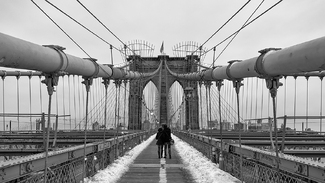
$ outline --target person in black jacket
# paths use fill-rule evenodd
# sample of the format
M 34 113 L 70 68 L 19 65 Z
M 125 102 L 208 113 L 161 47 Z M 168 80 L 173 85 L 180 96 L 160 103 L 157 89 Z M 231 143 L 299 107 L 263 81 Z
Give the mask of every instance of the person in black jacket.
M 164 148 L 164 158 L 166 158 L 167 154 L 167 150 L 168 152 L 170 160 L 171 158 L 171 146 L 170 142 L 171 138 L 171 129 L 165 124 L 161 125 L 163 126 L 163 131 L 162 131 L 164 135 L 163 134 Z
M 164 143 L 163 138 L 164 133 L 163 135 L 163 129 L 161 128 L 159 128 L 157 133 L 156 136 L 156 140 L 157 140 L 156 144 L 158 147 L 158 157 L 159 159 L 162 158 L 163 152 L 163 147 Z

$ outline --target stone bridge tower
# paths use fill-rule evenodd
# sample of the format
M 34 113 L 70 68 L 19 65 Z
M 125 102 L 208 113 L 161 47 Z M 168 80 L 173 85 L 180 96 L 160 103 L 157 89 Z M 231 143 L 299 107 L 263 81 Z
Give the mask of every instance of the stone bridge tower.
M 130 67 L 128 68 L 132 71 L 137 71 L 143 73 L 151 73 L 158 69 L 161 62 L 162 62 L 162 66 L 159 72 L 151 78 L 138 80 L 130 80 L 129 107 L 129 124 L 128 129 L 142 129 L 142 101 L 143 91 L 146 85 L 150 81 L 152 81 L 158 90 L 160 101 L 158 114 L 159 122 L 160 124 L 165 123 L 169 124 L 168 117 L 170 116 L 168 108 L 171 105 L 168 105 L 168 96 L 170 88 L 174 82 L 178 81 L 182 87 L 184 92 L 186 87 L 192 87 L 191 97 L 186 99 L 186 112 L 185 117 L 186 121 L 185 128 L 199 129 L 199 123 L 198 118 L 199 114 L 198 105 L 198 96 L 197 83 L 183 80 L 178 80 L 168 72 L 166 65 L 167 63 L 168 68 L 173 72 L 181 74 L 182 73 L 186 73 L 198 71 L 197 63 L 199 59 L 196 55 L 192 56 L 178 57 L 170 57 L 167 55 L 160 55 L 157 57 L 141 57 L 137 55 L 133 55 L 128 57 L 128 61 L 130 62 Z

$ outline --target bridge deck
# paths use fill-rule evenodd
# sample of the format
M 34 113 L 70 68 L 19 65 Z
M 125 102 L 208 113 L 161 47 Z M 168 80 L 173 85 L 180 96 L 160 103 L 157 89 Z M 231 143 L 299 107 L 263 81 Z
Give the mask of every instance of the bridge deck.
M 176 151 L 172 145 L 172 155 L 171 159 L 167 158 L 158 159 L 158 155 L 157 150 L 156 140 L 153 140 L 139 155 L 135 160 L 131 166 L 130 166 L 128 171 L 122 176 L 118 183 L 131 183 L 129 182 L 135 183 L 139 182 L 144 183 L 153 183 L 157 182 L 164 183 L 162 182 L 183 183 L 189 183 L 194 182 L 189 173 L 184 167 L 182 163 L 179 155 Z

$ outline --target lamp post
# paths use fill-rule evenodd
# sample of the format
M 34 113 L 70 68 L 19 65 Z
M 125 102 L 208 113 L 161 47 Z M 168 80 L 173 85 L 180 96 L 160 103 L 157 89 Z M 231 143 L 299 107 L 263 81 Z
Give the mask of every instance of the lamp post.
M 190 112 L 191 114 L 190 105 L 191 107 L 190 100 L 191 102 L 193 88 L 188 86 L 188 88 L 187 86 L 184 90 L 186 96 L 185 99 L 187 100 L 188 106 L 188 124 L 190 125 L 186 126 L 188 129 L 189 130 L 191 130 L 191 117 Z

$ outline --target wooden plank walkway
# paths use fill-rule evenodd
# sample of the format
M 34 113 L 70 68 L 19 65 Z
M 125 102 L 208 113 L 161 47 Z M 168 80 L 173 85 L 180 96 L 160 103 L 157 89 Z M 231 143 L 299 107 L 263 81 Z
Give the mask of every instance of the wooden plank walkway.
M 121 178 L 118 183 L 154 183 L 190 183 L 194 182 L 191 176 L 182 163 L 180 157 L 172 145 L 171 149 L 172 155 L 171 159 L 167 158 L 159 159 L 157 149 L 156 140 L 153 140 L 147 147 L 147 148 L 142 151 L 129 168 L 129 169 Z

